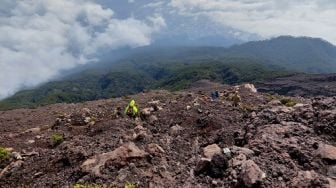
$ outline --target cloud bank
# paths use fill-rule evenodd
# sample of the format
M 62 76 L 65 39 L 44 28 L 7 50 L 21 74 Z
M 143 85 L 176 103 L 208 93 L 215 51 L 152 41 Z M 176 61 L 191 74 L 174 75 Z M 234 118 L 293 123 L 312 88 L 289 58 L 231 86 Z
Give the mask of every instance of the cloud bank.
M 238 30 L 243 33 L 257 34 L 263 38 L 267 38 L 282 35 L 307 36 L 323 38 L 336 44 L 336 36 L 335 32 L 336 26 L 336 1 L 332 0 L 253 0 L 171 0 L 169 4 L 175 11 L 178 14 L 182 16 L 194 17 L 206 17 L 215 23 L 231 27 Z M 235 34 L 239 36 L 239 31 Z
M 244 41 L 274 37 L 281 35 L 306 36 L 322 38 L 336 44 L 336 1 L 331 0 L 197 0 L 70 0 L 0 0 L 0 99 L 11 95 L 20 89 L 38 85 L 60 75 L 62 71 L 73 68 L 79 65 L 97 61 L 98 54 L 105 49 L 115 49 L 126 46 L 137 47 L 150 44 L 154 39 L 165 42 L 177 38 L 182 43 L 209 37 L 219 37 Z
M 162 17 L 156 16 L 149 17 L 144 20 L 138 20 L 132 17 L 125 19 L 115 19 L 113 9 L 103 7 L 93 1 L 85 0 L 27 0 L 23 1 L 5 0 L 0 1 L 0 99 L 4 98 L 13 94 L 20 89 L 37 85 L 59 75 L 62 70 L 67 70 L 79 65 L 95 61 L 96 53 L 106 48 L 114 49 L 126 46 L 135 47 L 151 44 L 151 35 L 165 26 L 165 21 Z

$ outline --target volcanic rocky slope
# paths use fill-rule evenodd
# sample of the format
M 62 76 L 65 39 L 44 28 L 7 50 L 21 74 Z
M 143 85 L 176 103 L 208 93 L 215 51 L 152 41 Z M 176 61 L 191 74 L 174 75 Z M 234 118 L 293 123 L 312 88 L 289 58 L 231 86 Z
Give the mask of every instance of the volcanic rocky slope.
M 0 112 L 0 145 L 10 152 L 10 159 L 3 160 L 0 165 L 0 187 L 72 187 L 76 184 L 84 185 L 115 186 L 122 187 L 128 182 L 140 187 L 290 187 L 336 187 L 336 97 L 323 97 L 310 99 L 300 98 L 290 98 L 291 103 L 284 103 L 281 96 L 275 96 L 254 92 L 249 85 L 235 87 L 219 85 L 201 81 L 190 89 L 179 92 L 153 91 L 126 97 L 75 104 L 57 104 L 35 109 L 21 109 Z M 130 99 L 136 99 L 142 111 L 141 118 L 134 119 L 124 116 L 122 111 Z M 236 106 L 231 99 L 238 87 L 242 103 Z M 213 101 L 208 98 L 210 91 L 219 90 L 223 96 Z
M 312 97 L 315 96 L 334 96 L 336 92 L 336 74 L 294 74 L 296 75 L 285 76 L 280 78 L 276 78 L 271 81 L 261 82 L 257 82 L 258 90 L 262 92 L 275 93 L 283 95 Z

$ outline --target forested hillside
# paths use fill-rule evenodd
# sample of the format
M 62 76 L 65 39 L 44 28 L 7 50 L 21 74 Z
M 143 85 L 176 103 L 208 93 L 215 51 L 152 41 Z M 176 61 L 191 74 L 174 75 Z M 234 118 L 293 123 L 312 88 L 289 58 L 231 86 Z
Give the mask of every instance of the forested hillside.
M 58 81 L 49 82 L 31 90 L 20 91 L 13 96 L 0 102 L 0 109 L 9 109 L 21 107 L 33 107 L 46 104 L 66 102 L 77 102 L 121 96 L 141 92 L 145 90 L 163 88 L 161 89 L 177 90 L 186 88 L 193 82 L 202 79 L 208 79 L 212 81 L 228 84 L 269 80 L 298 72 L 305 73 L 331 73 L 336 72 L 336 47 L 329 43 L 320 39 L 303 37 L 297 38 L 285 36 L 269 40 L 252 42 L 226 48 L 222 47 L 177 47 L 151 46 L 133 49 L 120 50 L 105 56 L 100 63 L 89 65 L 67 72 L 66 77 Z
M 229 58 L 218 60 L 202 60 L 195 62 L 180 62 L 176 61 L 170 62 L 136 64 L 136 62 L 123 62 L 123 66 L 115 67 L 108 71 L 98 70 L 88 70 L 69 77 L 61 81 L 50 82 L 35 89 L 22 91 L 7 99 L 0 102 L 0 109 L 9 109 L 21 107 L 35 107 L 41 105 L 64 102 L 68 103 L 85 101 L 115 97 L 136 93 L 151 89 L 158 89 L 179 90 L 189 87 L 191 83 L 201 79 L 208 79 L 212 81 L 229 84 L 267 80 L 278 77 L 290 74 L 278 68 L 265 66 L 252 59 L 236 58 Z

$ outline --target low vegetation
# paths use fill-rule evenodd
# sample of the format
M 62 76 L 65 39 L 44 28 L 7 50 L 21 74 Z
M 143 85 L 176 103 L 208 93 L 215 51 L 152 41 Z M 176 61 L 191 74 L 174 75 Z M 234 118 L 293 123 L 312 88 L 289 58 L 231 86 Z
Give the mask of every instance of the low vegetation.
M 125 188 L 136 188 L 136 186 L 135 185 L 131 183 L 127 183 L 124 187 Z
M 288 107 L 292 107 L 296 105 L 298 103 L 296 101 L 290 98 L 282 98 L 280 101 L 282 104 Z
M 5 148 L 0 147 L 0 166 L 1 168 L 2 164 L 9 160 L 10 156 L 10 152 Z
M 51 138 L 52 144 L 54 146 L 56 146 L 62 143 L 64 140 L 63 136 L 60 134 L 57 133 L 53 134 Z

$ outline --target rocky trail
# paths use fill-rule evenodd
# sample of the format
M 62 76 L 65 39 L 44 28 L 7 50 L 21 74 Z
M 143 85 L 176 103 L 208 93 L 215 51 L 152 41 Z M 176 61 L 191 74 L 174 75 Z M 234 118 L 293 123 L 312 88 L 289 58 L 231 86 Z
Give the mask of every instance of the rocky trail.
M 158 188 L 163 187 L 294 187 L 336 187 L 336 97 L 288 98 L 255 92 L 254 88 L 249 85 L 243 85 L 235 87 L 215 84 L 200 80 L 191 88 L 182 92 L 153 91 L 125 97 L 74 104 L 58 104 L 32 109 L 21 109 L 9 111 L 0 111 L 0 145 L 3 155 L 0 150 L 0 187 L 70 187 L 124 187 L 127 183 L 140 187 Z M 131 118 L 122 114 L 130 99 L 135 99 L 141 109 L 141 118 Z M 222 96 L 214 100 L 209 99 L 210 92 L 218 90 Z M 238 89 L 241 101 L 237 106 L 232 99 Z

